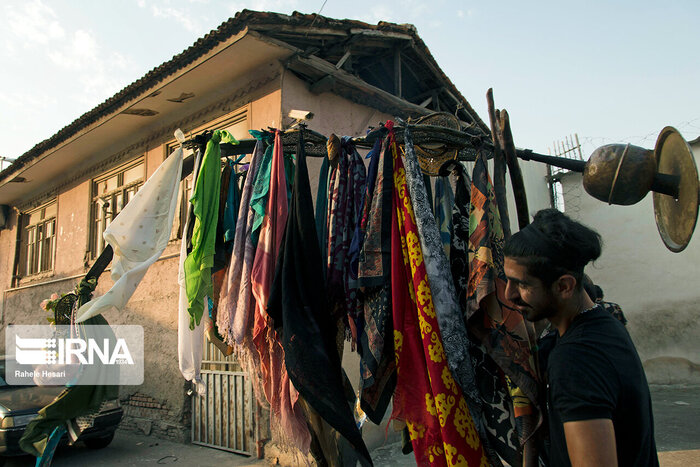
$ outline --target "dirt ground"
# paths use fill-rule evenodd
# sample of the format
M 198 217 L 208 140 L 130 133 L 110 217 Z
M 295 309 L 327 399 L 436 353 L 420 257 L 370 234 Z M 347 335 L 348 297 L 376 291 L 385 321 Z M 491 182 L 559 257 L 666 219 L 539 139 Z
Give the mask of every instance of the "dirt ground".
M 265 461 L 245 457 L 214 449 L 189 444 L 185 445 L 151 437 L 119 431 L 112 444 L 103 450 L 93 451 L 79 445 L 60 449 L 54 458 L 53 467 L 108 466 L 134 466 L 161 465 L 215 467 L 229 466 L 246 467 L 267 465 Z M 700 465 L 700 386 L 651 386 L 652 393 L 656 440 L 661 467 L 674 467 Z M 372 456 L 376 467 L 401 467 L 415 464 L 412 455 L 402 456 L 398 442 L 374 449 Z M 27 456 L 7 459 L 6 467 L 34 466 L 34 459 Z

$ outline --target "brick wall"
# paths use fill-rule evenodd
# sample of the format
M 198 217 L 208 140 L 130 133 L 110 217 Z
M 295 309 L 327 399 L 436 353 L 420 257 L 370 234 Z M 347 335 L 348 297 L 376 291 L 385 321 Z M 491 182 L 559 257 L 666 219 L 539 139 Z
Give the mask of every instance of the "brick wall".
M 163 402 L 141 393 L 137 392 L 121 399 L 121 404 L 124 411 L 124 415 L 119 428 L 123 430 L 157 437 L 183 443 L 190 442 L 190 429 L 191 411 L 188 403 L 185 411 L 170 408 Z M 179 412 L 181 416 L 177 417 Z

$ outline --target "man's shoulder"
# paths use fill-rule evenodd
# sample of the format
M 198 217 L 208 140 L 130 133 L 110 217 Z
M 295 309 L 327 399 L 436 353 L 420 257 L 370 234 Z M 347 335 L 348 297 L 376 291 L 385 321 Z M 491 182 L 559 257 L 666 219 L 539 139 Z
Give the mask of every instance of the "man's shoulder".
M 624 326 L 620 326 L 620 323 L 624 324 L 613 312 L 617 305 L 608 302 L 598 304 L 595 308 L 578 317 L 574 320 L 565 334 L 560 340 L 563 343 L 585 342 L 589 340 L 604 340 L 604 336 L 609 335 L 617 336 L 626 333 Z
M 558 338 L 550 356 L 550 363 L 567 365 L 577 361 L 595 359 L 596 356 L 603 357 L 611 350 L 610 346 L 624 338 L 625 329 L 608 313 L 601 308 L 590 312 L 576 320 L 562 337 Z

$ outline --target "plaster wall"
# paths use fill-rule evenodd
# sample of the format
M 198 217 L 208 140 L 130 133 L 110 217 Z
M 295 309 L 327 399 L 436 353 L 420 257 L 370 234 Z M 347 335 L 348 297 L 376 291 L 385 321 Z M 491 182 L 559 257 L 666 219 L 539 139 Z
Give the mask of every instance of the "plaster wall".
M 14 255 L 15 251 L 18 214 L 16 210 L 11 209 L 8 216 L 6 227 L 0 231 L 0 290 L 3 291 L 11 286 L 14 263 Z M 0 294 L 0 329 L 4 330 L 5 297 L 5 293 Z M 4 352 L 3 348 L 0 346 L 0 352 Z M 5 332 L 0 332 L 3 336 Z M 5 337 L 0 337 L 1 340 Z
M 612 206 L 592 198 L 582 187 L 581 174 L 569 173 L 562 180 L 566 213 L 598 231 L 603 237 L 604 244 L 601 258 L 587 268 L 586 272 L 604 291 L 606 300 L 620 304 L 629 322 L 628 328 L 647 371 L 648 381 L 662 383 L 700 382 L 700 319 L 700 289 L 697 285 L 700 260 L 700 242 L 694 237 L 682 253 L 673 253 L 664 247 L 656 227 L 651 193 L 640 202 L 631 206 Z
M 294 119 L 288 117 L 289 110 L 301 110 L 313 112 L 314 118 L 307 122 L 308 128 L 327 136 L 333 133 L 340 137 L 345 136 L 355 137 L 364 135 L 369 126 L 375 126 L 395 117 L 366 106 L 354 103 L 344 98 L 328 92 L 319 94 L 315 94 L 309 91 L 308 84 L 287 71 L 284 76 L 282 87 L 282 120 L 285 127 L 294 123 Z M 307 161 L 312 194 L 315 202 L 322 159 L 320 158 L 309 157 Z M 367 153 L 364 149 L 361 154 Z
M 55 276 L 69 276 L 85 272 L 85 254 L 88 249 L 89 228 L 90 196 L 90 181 L 85 181 L 57 196 L 57 225 L 56 250 L 54 272 Z
M 249 119 L 250 125 L 250 129 L 260 130 L 269 127 L 277 128 L 280 123 L 280 108 L 282 96 L 282 91 L 278 87 L 258 99 L 254 100 L 251 104 L 251 110 Z M 250 134 L 245 137 L 250 138 Z

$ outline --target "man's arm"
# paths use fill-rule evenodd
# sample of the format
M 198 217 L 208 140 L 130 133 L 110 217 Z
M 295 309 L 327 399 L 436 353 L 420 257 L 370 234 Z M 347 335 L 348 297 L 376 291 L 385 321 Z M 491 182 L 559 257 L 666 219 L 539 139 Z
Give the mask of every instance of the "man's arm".
M 618 466 L 614 427 L 611 419 L 593 419 L 589 420 L 567 422 L 563 424 L 568 452 L 572 467 L 599 466 L 607 466 L 614 467 Z

